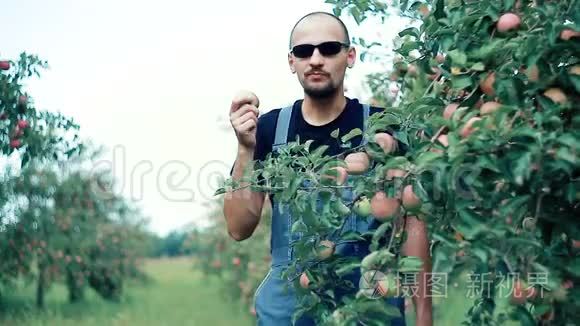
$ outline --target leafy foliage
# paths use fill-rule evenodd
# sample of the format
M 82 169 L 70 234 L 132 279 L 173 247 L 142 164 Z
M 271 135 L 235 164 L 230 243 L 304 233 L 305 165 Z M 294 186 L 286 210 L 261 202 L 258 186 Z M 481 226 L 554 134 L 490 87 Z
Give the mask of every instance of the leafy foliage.
M 433 272 L 447 274 L 450 280 L 466 273 L 491 276 L 491 291 L 479 291 L 475 304 L 467 313 L 467 324 L 496 325 L 513 319 L 530 326 L 541 320 L 564 324 L 578 320 L 579 242 L 579 175 L 578 146 L 580 142 L 578 70 L 580 66 L 578 36 L 569 36 L 580 31 L 579 1 L 477 1 L 395 1 L 402 14 L 413 19 L 418 25 L 401 31 L 393 72 L 372 74 L 369 82 L 377 91 L 394 84 L 399 91 L 396 99 L 379 96 L 374 100 L 389 107 L 383 112 L 372 116 L 364 136 L 372 142 L 364 147 L 345 146 L 347 152 L 337 157 L 323 157 L 306 143 L 290 143 L 279 155 L 271 156 L 244 178 L 256 190 L 272 193 L 299 218 L 293 229 L 303 236 L 295 245 L 297 258 L 286 275 L 295 275 L 304 269 L 312 284 L 303 290 L 296 280 L 302 309 L 296 314 L 309 313 L 320 323 L 348 324 L 357 320 L 373 325 L 393 315 L 390 307 L 360 294 L 337 300 L 335 291 L 346 285 L 338 274 L 358 269 L 365 270 L 361 263 L 335 255 L 324 261 L 319 260 L 314 247 L 319 241 L 336 235 L 345 221 L 342 204 L 352 211 L 356 202 L 340 202 L 345 191 L 353 191 L 355 199 L 368 198 L 381 191 L 398 200 L 404 186 L 410 185 L 423 204 L 418 210 L 401 209 L 398 217 L 387 221 L 369 236 L 374 239 L 371 255 L 381 251 L 389 254 L 373 267 L 387 273 L 400 269 L 400 259 L 398 246 L 407 236 L 396 223 L 413 214 L 427 223 L 432 241 Z M 369 153 L 372 159 L 370 173 L 353 177 L 343 186 L 325 184 L 321 176 L 325 167 L 342 165 L 346 154 L 358 151 Z M 335 13 L 348 12 L 361 24 L 369 16 L 387 17 L 385 5 L 375 1 L 327 1 L 335 5 Z M 406 147 L 406 152 L 375 156 L 372 141 L 374 134 L 385 129 L 393 131 L 394 137 Z M 540 293 L 516 303 L 513 295 L 518 278 L 530 286 L 528 290 Z M 520 20 L 505 31 L 497 31 L 498 20 L 506 13 L 514 13 Z M 406 171 L 403 177 L 385 178 L 386 170 L 395 168 Z M 218 194 L 237 188 L 241 183 L 228 179 Z M 512 292 L 500 294 L 507 281 Z M 392 229 L 390 238 L 384 238 L 385 229 Z M 356 239 L 366 234 L 348 234 Z M 449 104 L 457 104 L 453 114 Z

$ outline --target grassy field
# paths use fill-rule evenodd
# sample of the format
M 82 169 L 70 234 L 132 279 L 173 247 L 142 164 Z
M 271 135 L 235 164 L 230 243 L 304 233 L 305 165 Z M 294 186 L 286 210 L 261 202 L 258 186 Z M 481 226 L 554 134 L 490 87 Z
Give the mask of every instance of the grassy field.
M 191 259 L 173 259 L 169 260 L 155 260 L 147 263 L 146 270 L 153 279 L 152 284 L 127 287 L 129 288 L 121 304 L 109 303 L 94 295 L 91 291 L 87 291 L 86 302 L 78 304 L 67 303 L 67 294 L 64 287 L 56 286 L 51 289 L 47 298 L 47 308 L 41 313 L 34 306 L 34 286 L 26 287 L 8 298 L 4 309 L 0 313 L 0 325 L 5 326 L 21 325 L 32 326 L 54 325 L 59 326 L 107 326 L 136 325 L 141 326 L 210 325 L 214 326 L 251 325 L 255 323 L 252 316 L 238 304 L 227 301 L 220 293 L 217 281 L 209 282 L 197 272 L 192 270 Z
M 237 325 L 242 326 L 255 324 L 255 320 L 241 304 L 227 300 L 220 290 L 218 279 L 214 278 L 209 280 L 193 269 L 191 259 L 169 259 L 165 260 L 154 260 L 146 262 L 146 271 L 153 280 L 150 284 L 129 286 L 121 304 L 106 302 L 88 290 L 85 303 L 73 304 L 67 303 L 67 293 L 64 287 L 56 286 L 51 289 L 47 297 L 47 308 L 42 312 L 34 307 L 34 286 L 24 287 L 7 299 L 3 308 L 0 312 L 0 325 L 5 326 L 21 325 L 32 326 L 90 326 L 116 326 L 127 325 L 150 326 L 199 325 L 226 326 Z M 447 299 L 439 298 L 434 300 L 435 325 L 460 325 L 470 302 L 463 295 L 450 293 Z M 407 313 L 408 326 L 414 325 L 413 313 L 411 309 Z

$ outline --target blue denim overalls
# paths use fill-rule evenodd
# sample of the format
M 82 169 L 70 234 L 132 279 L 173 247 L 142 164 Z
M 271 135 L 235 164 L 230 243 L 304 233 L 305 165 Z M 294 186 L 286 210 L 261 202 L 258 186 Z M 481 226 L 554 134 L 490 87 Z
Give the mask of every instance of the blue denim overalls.
M 298 239 L 299 235 L 294 234 L 290 236 L 293 219 L 288 209 L 283 209 L 281 214 L 279 208 L 280 204 L 274 198 L 272 202 L 271 245 L 271 253 L 272 259 L 269 271 L 255 292 L 255 306 L 258 326 L 279 326 L 292 325 L 292 316 L 297 306 L 296 293 L 290 280 L 282 278 L 282 272 L 291 262 L 293 258 L 292 242 Z M 277 151 L 279 147 L 286 144 L 292 108 L 292 106 L 282 109 L 279 115 L 277 124 L 273 151 Z M 342 232 L 355 231 L 362 233 L 375 228 L 379 225 L 370 215 L 366 221 L 353 213 L 348 217 Z M 335 249 L 335 253 L 339 255 L 365 257 L 369 252 L 369 242 L 341 243 Z M 404 326 L 404 297 L 383 299 L 388 303 L 393 305 L 399 309 L 403 317 L 391 321 L 391 326 Z M 309 316 L 302 316 L 294 325 L 300 326 L 315 325 L 314 321 Z M 365 129 L 371 108 L 365 104 L 362 111 L 363 117 L 363 129 Z M 360 270 L 346 278 L 358 286 L 360 277 Z M 353 192 L 345 191 L 344 198 L 352 200 Z

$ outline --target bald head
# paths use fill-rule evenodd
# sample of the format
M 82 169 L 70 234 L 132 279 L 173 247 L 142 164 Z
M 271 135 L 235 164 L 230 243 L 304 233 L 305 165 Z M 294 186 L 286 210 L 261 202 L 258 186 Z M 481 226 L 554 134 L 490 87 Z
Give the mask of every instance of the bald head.
M 342 36 L 342 41 L 346 44 L 350 44 L 350 39 L 348 31 L 344 23 L 336 16 L 330 13 L 324 12 L 312 12 L 300 18 L 293 28 L 290 35 L 289 46 L 290 50 L 294 44 L 294 36 L 296 32 L 300 30 L 303 26 L 314 22 L 320 25 L 338 28 L 341 32 Z

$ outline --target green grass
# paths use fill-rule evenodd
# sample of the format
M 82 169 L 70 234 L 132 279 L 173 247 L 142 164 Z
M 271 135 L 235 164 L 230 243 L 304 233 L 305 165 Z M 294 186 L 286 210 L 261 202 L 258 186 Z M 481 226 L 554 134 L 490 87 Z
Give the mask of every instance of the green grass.
M 90 290 L 86 292 L 85 302 L 74 304 L 68 303 L 66 289 L 60 285 L 55 286 L 48 292 L 46 300 L 46 309 L 39 311 L 34 305 L 34 285 L 20 287 L 16 293 L 7 297 L 0 311 L 0 325 L 5 326 L 21 325 L 32 326 L 54 325 L 59 326 L 117 326 L 132 325 L 147 326 L 202 325 L 223 326 L 238 325 L 255 325 L 255 320 L 241 304 L 227 299 L 227 293 L 222 292 L 218 278 L 206 278 L 199 272 L 192 269 L 192 259 L 161 259 L 148 261 L 145 266 L 146 272 L 153 280 L 148 285 L 136 284 L 128 286 L 121 303 L 111 303 L 103 300 Z M 465 319 L 465 313 L 473 301 L 466 297 L 464 287 L 458 289 L 450 288 L 448 298 L 434 298 L 434 325 L 460 325 Z M 412 305 L 406 314 L 409 326 L 415 325 Z
M 91 291 L 87 291 L 84 303 L 72 304 L 68 303 L 66 289 L 59 285 L 50 289 L 46 299 L 46 310 L 40 311 L 34 307 L 34 286 L 23 287 L 14 294 L 9 296 L 4 303 L 4 307 L 0 312 L 0 325 L 7 326 L 17 325 L 36 326 L 52 325 L 69 326 L 109 325 L 114 326 L 129 325 L 150 326 L 199 325 L 225 326 L 236 325 L 251 325 L 255 323 L 252 316 L 239 304 L 227 300 L 221 292 L 217 278 L 210 281 L 192 269 L 192 261 L 188 259 L 150 260 L 146 265 L 146 271 L 153 279 L 152 284 L 128 286 L 122 303 L 117 304 L 104 301 Z

